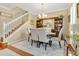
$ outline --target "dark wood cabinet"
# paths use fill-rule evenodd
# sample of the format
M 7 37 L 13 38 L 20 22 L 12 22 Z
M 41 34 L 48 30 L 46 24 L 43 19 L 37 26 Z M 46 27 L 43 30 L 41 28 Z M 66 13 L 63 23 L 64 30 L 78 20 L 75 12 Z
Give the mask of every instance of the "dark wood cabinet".
M 56 33 L 56 37 L 58 37 L 60 31 L 63 26 L 63 19 L 61 18 L 56 18 L 54 22 L 54 28 L 52 31 L 53 32 L 54 29 L 54 32 Z
M 56 33 L 55 37 L 58 37 L 60 31 L 63 26 L 63 18 L 56 17 L 52 17 L 50 18 L 46 18 L 37 20 L 36 23 L 36 27 L 38 28 L 42 28 L 43 26 L 43 20 L 50 20 L 54 19 L 54 29 L 51 29 L 51 33 L 52 32 Z
M 36 27 L 39 28 L 43 27 L 43 20 L 41 19 L 42 20 L 37 20 L 36 23 Z
M 63 19 L 61 18 L 57 18 L 56 20 L 55 18 L 54 24 L 54 28 L 56 31 L 60 31 L 61 27 L 62 29 L 63 23 Z

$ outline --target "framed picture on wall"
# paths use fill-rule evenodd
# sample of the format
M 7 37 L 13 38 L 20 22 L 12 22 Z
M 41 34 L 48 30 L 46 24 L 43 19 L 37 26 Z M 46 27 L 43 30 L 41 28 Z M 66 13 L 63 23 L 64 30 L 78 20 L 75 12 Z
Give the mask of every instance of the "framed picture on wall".
M 77 18 L 79 18 L 79 2 L 77 5 Z

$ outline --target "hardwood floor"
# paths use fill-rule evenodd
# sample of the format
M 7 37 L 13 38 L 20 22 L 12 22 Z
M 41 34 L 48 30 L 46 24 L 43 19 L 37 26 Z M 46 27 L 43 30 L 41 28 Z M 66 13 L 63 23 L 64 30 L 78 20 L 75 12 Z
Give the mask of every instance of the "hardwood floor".
M 33 55 L 29 53 L 19 49 L 9 45 L 6 43 L 0 43 L 0 50 L 6 49 L 7 48 L 18 54 L 22 56 L 33 56 Z
M 0 43 L 0 50 L 2 50 L 6 48 L 7 48 L 7 43 Z
M 9 45 L 8 48 L 9 49 L 13 51 L 22 56 L 33 56 L 33 55 L 29 53 L 19 49 Z

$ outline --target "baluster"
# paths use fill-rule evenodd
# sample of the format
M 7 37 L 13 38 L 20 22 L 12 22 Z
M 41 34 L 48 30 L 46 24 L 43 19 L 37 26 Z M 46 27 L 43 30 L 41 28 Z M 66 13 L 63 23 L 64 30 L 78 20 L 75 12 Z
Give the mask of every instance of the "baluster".
M 6 28 L 5 23 L 4 21 L 3 26 L 3 37 L 5 43 L 5 26 Z

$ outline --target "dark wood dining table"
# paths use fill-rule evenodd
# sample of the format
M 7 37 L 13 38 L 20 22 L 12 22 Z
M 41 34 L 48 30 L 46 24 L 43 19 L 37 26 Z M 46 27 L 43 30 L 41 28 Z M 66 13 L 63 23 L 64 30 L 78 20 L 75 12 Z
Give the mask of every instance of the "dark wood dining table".
M 48 32 L 47 37 L 51 39 L 53 37 L 55 37 L 56 33 L 49 33 Z
M 49 44 L 51 48 L 52 43 L 52 39 L 50 39 L 56 35 L 56 33 L 48 33 L 47 36 L 49 39 Z

